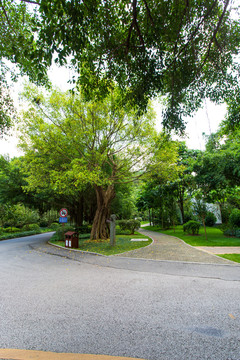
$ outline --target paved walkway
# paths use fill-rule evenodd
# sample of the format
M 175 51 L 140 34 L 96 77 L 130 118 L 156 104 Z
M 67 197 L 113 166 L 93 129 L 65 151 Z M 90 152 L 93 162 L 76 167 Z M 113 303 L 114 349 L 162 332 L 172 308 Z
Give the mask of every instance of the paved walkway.
M 86 261 L 90 263 L 95 263 L 96 261 L 100 264 L 112 263 L 113 259 L 117 260 L 119 257 L 124 258 L 129 258 L 153 260 L 171 261 L 195 263 L 208 264 L 213 264 L 232 265 L 239 266 L 239 264 L 217 256 L 210 252 L 212 248 L 206 249 L 190 246 L 180 239 L 175 237 L 143 229 L 138 232 L 140 232 L 144 235 L 151 237 L 154 241 L 151 245 L 124 253 L 110 256 L 103 256 L 99 255 L 97 260 L 91 253 L 78 250 L 74 250 L 53 246 L 46 243 L 30 245 L 30 247 L 41 252 L 68 258 L 78 261 Z M 216 252 L 220 254 L 220 249 Z M 225 249 L 223 253 L 227 253 Z M 232 254 L 233 250 L 230 250 Z
M 127 253 L 117 255 L 115 256 L 128 257 L 141 258 L 146 259 L 161 260 L 165 260 L 187 262 L 192 262 L 214 264 L 234 264 L 228 260 L 221 258 L 195 247 L 190 246 L 181 240 L 181 239 L 156 232 L 141 229 L 140 232 L 144 235 L 151 237 L 155 241 L 151 245 L 146 247 L 127 252 Z

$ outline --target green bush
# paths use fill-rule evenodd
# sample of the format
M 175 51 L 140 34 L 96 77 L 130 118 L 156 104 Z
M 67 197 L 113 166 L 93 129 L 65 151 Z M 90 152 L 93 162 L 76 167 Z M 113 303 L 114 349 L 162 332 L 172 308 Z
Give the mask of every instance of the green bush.
M 191 235 L 195 235 L 199 234 L 200 224 L 199 222 L 192 220 L 188 221 L 185 225 L 184 223 L 183 228 L 184 233 L 191 234 Z
M 226 230 L 225 228 L 224 235 L 227 236 L 235 236 L 236 232 L 234 229 L 231 229 L 227 228 Z
M 240 238 L 240 229 L 236 229 L 235 232 L 235 236 L 238 238 Z
M 238 228 L 232 229 L 228 228 L 224 231 L 224 235 L 227 236 L 234 236 L 238 238 L 240 238 L 240 228 Z
M 234 209 L 233 209 L 229 217 L 229 224 L 231 229 L 240 228 L 240 210 L 236 208 Z
M 42 227 L 48 227 L 48 221 L 46 220 L 40 220 L 39 224 L 41 228 Z
M 140 225 L 140 221 L 137 219 L 131 219 L 129 220 L 119 220 L 117 223 L 119 226 L 121 230 L 126 231 L 126 230 L 130 231 L 131 234 L 134 234 L 134 231 L 139 229 Z
M 62 225 L 56 222 L 54 222 L 50 225 L 50 229 L 54 231 L 57 231 L 60 226 L 62 226 Z
M 223 224 L 227 224 L 229 222 L 229 218 L 231 213 L 233 209 L 232 205 L 226 204 L 225 205 L 221 207 L 221 214 L 222 222 Z
M 229 228 L 228 224 L 220 224 L 219 226 L 218 224 L 218 229 L 224 233 L 225 233 L 225 231 Z
M 211 212 L 208 212 L 205 219 L 205 225 L 210 227 L 214 226 L 217 220 L 216 216 Z
M 91 227 L 90 227 L 87 225 L 81 225 L 83 226 L 76 227 L 75 230 L 80 234 L 89 234 L 91 231 Z
M 8 228 L 4 228 L 4 232 L 7 233 L 16 233 L 21 231 L 21 229 L 14 227 L 6 227 Z
M 69 231 L 73 231 L 76 229 L 73 226 L 69 225 L 65 225 L 60 227 L 56 230 L 55 237 L 55 239 L 59 241 L 64 241 L 65 239 L 65 238 L 64 234 Z
M 22 230 L 25 231 L 39 231 L 40 229 L 39 225 L 37 224 L 27 224 L 23 226 Z

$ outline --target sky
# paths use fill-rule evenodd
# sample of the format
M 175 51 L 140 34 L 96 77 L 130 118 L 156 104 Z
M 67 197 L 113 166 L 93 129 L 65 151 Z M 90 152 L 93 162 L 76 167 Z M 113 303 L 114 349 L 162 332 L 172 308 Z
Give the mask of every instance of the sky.
M 219 105 L 214 104 L 209 101 L 205 101 L 203 108 L 199 110 L 190 118 L 186 119 L 187 123 L 186 130 L 186 138 L 179 138 L 179 139 L 186 142 L 187 146 L 191 149 L 197 149 L 204 150 L 205 145 L 205 141 L 201 133 L 208 135 L 217 131 L 219 125 L 224 118 L 226 112 L 226 108 L 225 104 Z M 19 156 L 23 153 L 17 147 L 18 142 L 16 129 L 11 131 L 11 136 L 5 136 L 4 139 L 0 139 L 0 155 L 9 155 L 10 157 Z M 61 69 L 54 67 L 49 72 L 49 76 L 54 85 L 63 90 L 67 90 L 70 86 L 68 82 L 72 75 L 70 70 Z M 161 105 L 155 101 L 154 106 L 157 115 L 156 122 L 156 126 L 158 130 L 161 130 L 161 114 L 162 112 Z M 23 81 L 21 80 L 14 88 L 13 95 L 15 104 L 18 104 L 18 94 L 21 88 Z

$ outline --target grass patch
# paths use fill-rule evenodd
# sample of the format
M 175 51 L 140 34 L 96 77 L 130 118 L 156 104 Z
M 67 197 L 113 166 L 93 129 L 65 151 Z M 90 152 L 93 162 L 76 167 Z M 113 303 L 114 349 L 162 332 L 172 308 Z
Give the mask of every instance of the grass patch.
M 207 227 L 207 233 L 208 241 L 205 237 L 204 228 L 200 227 L 199 235 L 188 235 L 183 232 L 183 227 L 184 226 L 180 225 L 175 228 L 175 233 L 173 229 L 166 230 L 162 230 L 159 226 L 148 226 L 143 229 L 155 231 L 168 235 L 174 236 L 181 239 L 188 244 L 194 246 L 240 246 L 240 238 L 231 237 L 227 237 L 223 235 L 222 231 L 215 227 Z
M 143 220 L 145 221 L 141 221 L 141 225 L 149 224 L 149 220 Z
M 80 238 L 79 241 L 79 246 L 78 250 L 94 252 L 105 255 L 113 255 L 118 254 L 136 249 L 147 246 L 147 245 L 151 244 L 152 240 L 150 238 L 143 235 L 135 232 L 135 235 L 116 235 L 116 246 L 112 248 L 109 244 L 110 240 L 106 240 L 92 241 L 89 240 L 89 234 L 87 240 Z M 65 242 L 56 240 L 55 236 L 53 236 L 50 243 L 65 247 Z M 138 242 L 131 242 L 130 240 L 134 238 L 138 238 L 137 239 L 141 238 L 148 239 L 148 241 Z
M 222 255 L 222 254 L 217 256 L 230 260 L 234 262 L 240 263 L 240 254 L 224 254 Z

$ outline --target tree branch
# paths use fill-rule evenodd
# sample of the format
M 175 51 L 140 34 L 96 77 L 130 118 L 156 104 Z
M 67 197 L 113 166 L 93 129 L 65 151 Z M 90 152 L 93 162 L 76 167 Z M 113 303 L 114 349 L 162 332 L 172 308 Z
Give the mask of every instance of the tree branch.
M 132 7 L 133 5 L 133 23 L 135 28 L 136 28 L 140 41 L 141 45 L 145 48 L 145 45 L 144 40 L 141 33 L 140 29 L 138 25 L 137 18 L 137 9 L 136 4 L 137 6 L 137 0 L 133 0 Z
M 0 6 L 1 6 L 6 19 L 10 29 L 12 29 L 12 30 L 16 36 L 16 33 L 13 27 L 14 26 L 12 26 L 10 21 L 6 10 L 1 0 L 0 1 Z
M 151 15 L 151 13 L 146 0 L 143 0 L 144 3 L 147 11 L 147 13 L 153 27 L 155 26 L 153 19 Z
M 220 17 L 217 25 L 215 29 L 209 44 L 208 49 L 205 56 L 204 60 L 200 68 L 200 72 L 201 70 L 205 64 L 210 54 L 210 52 L 212 45 L 214 41 L 215 39 L 216 41 L 216 36 L 221 25 L 223 18 L 225 14 L 230 1 L 231 0 L 227 0 L 224 7 L 223 11 Z
M 39 5 L 40 7 L 41 4 L 39 2 L 31 0 L 20 0 L 20 1 L 33 4 L 35 5 Z

